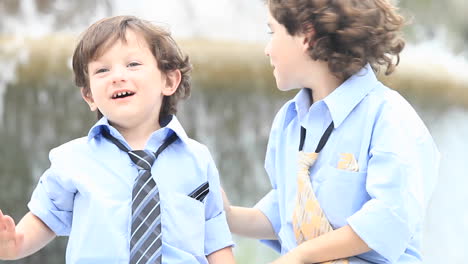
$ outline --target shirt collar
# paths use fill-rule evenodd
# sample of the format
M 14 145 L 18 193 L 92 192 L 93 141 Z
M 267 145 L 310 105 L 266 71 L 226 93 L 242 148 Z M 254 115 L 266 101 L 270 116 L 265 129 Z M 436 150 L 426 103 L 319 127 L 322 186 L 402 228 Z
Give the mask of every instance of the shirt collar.
M 349 78 L 324 99 L 314 103 L 325 104 L 330 114 L 335 128 L 339 127 L 341 124 L 351 112 L 371 90 L 375 88 L 379 82 L 376 77 L 371 66 L 368 64 L 360 70 L 360 71 Z M 303 123 L 304 118 L 306 118 L 311 106 L 311 90 L 307 88 L 302 88 L 293 99 L 286 103 L 286 114 L 283 125 L 286 126 L 297 114 L 300 123 Z
M 312 103 L 311 100 L 311 90 L 307 88 L 302 88 L 296 95 L 294 98 L 287 102 L 285 107 L 286 111 L 285 117 L 283 125 L 285 128 L 297 115 L 298 121 L 299 119 L 300 124 L 304 125 L 303 122 L 309 112 Z
M 335 128 L 341 124 L 351 112 L 374 87 L 379 83 L 372 69 L 368 63 L 366 66 L 362 68 L 359 72 L 353 75 L 337 88 L 329 95 L 323 99 L 329 110 L 334 123 Z
M 312 92 L 311 90 L 307 88 L 302 88 L 298 93 L 293 100 L 295 104 L 295 109 L 297 113 L 299 121 L 302 123 L 305 117 L 308 113 L 312 104 Z
M 177 134 L 178 138 L 183 142 L 187 144 L 189 139 L 189 138 L 182 126 L 175 115 L 170 115 L 165 119 L 161 121 L 161 126 L 162 126 L 160 130 L 165 130 L 166 131 L 165 135 L 169 134 L 171 131 Z M 103 117 L 91 128 L 88 134 L 88 141 L 92 140 L 92 139 L 101 134 L 104 129 L 108 131 L 111 135 L 120 140 L 124 140 L 121 134 L 113 127 L 109 123 L 107 118 Z M 152 133 L 154 134 L 159 131 L 159 130 Z M 152 135 L 150 138 L 154 136 Z
M 185 143 L 187 144 L 189 140 L 189 138 L 184 129 L 180 123 L 175 115 L 170 115 L 167 120 L 167 124 L 164 128 L 168 129 L 176 133 L 179 138 L 180 139 Z

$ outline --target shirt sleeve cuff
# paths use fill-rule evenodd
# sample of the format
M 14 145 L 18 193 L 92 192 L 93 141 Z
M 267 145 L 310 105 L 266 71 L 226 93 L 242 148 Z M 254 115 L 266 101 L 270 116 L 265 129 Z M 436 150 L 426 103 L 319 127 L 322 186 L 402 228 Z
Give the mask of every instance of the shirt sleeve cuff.
M 205 222 L 205 255 L 209 255 L 216 251 L 220 250 L 227 247 L 234 246 L 234 242 L 233 242 L 231 233 L 227 223 L 226 216 L 224 212 L 223 212 L 218 215 L 210 219 Z
M 31 199 L 28 205 L 30 212 L 39 218 L 58 236 L 65 236 L 69 235 L 71 227 L 66 223 L 71 223 L 72 219 L 72 212 L 64 211 L 59 210 L 48 197 L 43 185 L 40 182 L 34 191 Z
M 263 197 L 254 207 L 258 209 L 266 216 L 270 222 L 273 228 L 276 235 L 278 236 L 279 231 L 281 227 L 278 204 L 277 199 L 276 190 L 271 190 L 268 194 Z M 264 244 L 268 246 L 278 252 L 281 252 L 281 244 L 279 240 L 259 240 Z
M 347 219 L 347 222 L 360 238 L 364 240 L 369 247 L 385 258 L 391 263 L 395 263 L 404 252 L 411 237 L 411 233 L 405 221 L 390 208 L 384 205 L 383 203 L 376 200 L 371 200 L 365 204 L 362 209 Z

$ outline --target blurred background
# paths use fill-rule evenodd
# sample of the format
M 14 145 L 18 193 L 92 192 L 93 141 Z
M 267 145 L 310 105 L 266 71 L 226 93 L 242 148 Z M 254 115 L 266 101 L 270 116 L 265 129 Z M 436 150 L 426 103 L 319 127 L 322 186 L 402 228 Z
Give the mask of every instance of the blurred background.
M 168 28 L 182 47 L 190 56 L 194 65 L 192 98 L 182 104 L 178 115 L 189 135 L 209 147 L 219 168 L 221 180 L 233 204 L 252 206 L 267 192 L 270 186 L 263 164 L 269 130 L 273 117 L 283 103 L 296 93 L 280 93 L 276 88 L 269 62 L 262 52 L 267 39 L 266 8 L 261 0 L 174 0 L 170 1 L 136 0 L 97 1 L 93 0 L 70 1 L 62 0 L 0 0 L 0 209 L 18 221 L 27 211 L 26 205 L 40 175 L 49 166 L 48 155 L 49 150 L 73 138 L 85 136 L 95 120 L 95 115 L 89 112 L 72 80 L 70 62 L 73 49 L 80 33 L 91 23 L 105 16 L 127 14 L 136 15 Z M 408 44 L 402 56 L 401 65 L 395 74 L 381 79 L 402 94 L 416 109 L 430 130 L 442 155 L 440 175 L 436 189 L 427 211 L 423 243 L 424 263 L 465 263 L 468 256 L 468 212 L 466 205 L 468 201 L 466 164 L 468 136 L 468 22 L 465 18 L 468 8 L 467 0 L 399 0 L 400 9 L 411 22 L 405 32 Z M 266 263 L 276 258 L 277 254 L 257 241 L 236 237 L 235 253 L 238 263 Z M 58 238 L 37 254 L 13 263 L 63 263 L 67 238 Z

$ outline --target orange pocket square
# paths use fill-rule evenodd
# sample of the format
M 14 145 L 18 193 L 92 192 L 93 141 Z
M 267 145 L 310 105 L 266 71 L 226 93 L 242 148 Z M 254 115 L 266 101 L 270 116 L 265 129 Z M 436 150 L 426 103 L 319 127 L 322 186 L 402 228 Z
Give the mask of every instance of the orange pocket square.
M 337 166 L 338 169 L 342 169 L 343 170 L 356 172 L 359 171 L 359 167 L 357 161 L 352 153 L 341 153 L 340 155 L 340 159 Z

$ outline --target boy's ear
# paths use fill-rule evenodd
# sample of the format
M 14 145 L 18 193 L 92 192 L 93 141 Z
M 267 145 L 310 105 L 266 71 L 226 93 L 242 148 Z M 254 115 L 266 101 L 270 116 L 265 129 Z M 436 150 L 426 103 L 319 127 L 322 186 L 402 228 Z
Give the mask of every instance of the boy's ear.
M 303 35 L 304 37 L 303 41 L 304 51 L 306 51 L 308 50 L 315 45 L 315 36 L 316 34 L 315 29 L 313 25 L 309 23 L 308 23 L 303 26 Z
M 165 74 L 166 76 L 166 83 L 162 90 L 162 94 L 166 96 L 170 96 L 175 93 L 181 81 L 181 73 L 179 69 L 176 69 Z
M 95 111 L 97 110 L 97 106 L 95 105 L 94 100 L 92 96 L 91 91 L 89 89 L 85 89 L 83 86 L 80 90 L 81 90 L 82 97 L 86 102 L 89 106 L 91 111 Z

